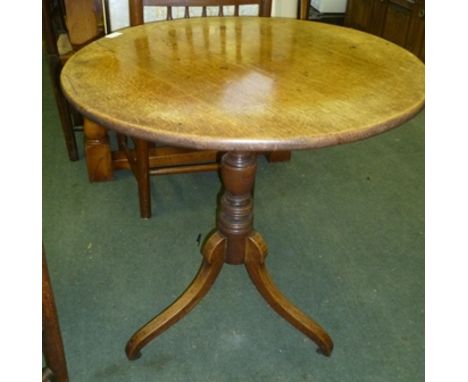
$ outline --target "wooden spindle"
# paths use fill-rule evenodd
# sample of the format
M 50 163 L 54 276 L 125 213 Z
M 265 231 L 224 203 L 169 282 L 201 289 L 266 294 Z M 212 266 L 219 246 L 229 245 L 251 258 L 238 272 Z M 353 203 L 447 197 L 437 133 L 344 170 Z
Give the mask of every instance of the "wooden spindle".
M 224 193 L 222 197 L 217 222 L 217 228 L 227 239 L 227 243 L 225 257 L 225 262 L 232 264 L 243 264 L 246 245 L 246 240 L 252 232 L 253 226 L 253 206 L 252 191 L 255 178 L 256 168 L 256 154 L 248 152 L 227 152 L 222 159 L 221 175 L 225 189 Z
M 143 2 L 140 0 L 131 0 L 129 1 L 130 21 L 130 25 L 133 26 L 140 25 L 144 23 Z

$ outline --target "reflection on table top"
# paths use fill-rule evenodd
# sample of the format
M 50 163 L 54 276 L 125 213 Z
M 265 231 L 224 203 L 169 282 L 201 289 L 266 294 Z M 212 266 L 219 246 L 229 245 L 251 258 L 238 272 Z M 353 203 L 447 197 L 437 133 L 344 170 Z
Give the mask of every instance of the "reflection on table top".
M 138 137 L 184 146 L 225 150 L 263 150 L 313 148 L 337 144 L 365 138 L 399 125 L 417 113 L 424 105 L 424 64 L 406 50 L 380 38 L 347 28 L 307 21 L 252 17 L 209 17 L 153 23 L 126 29 L 88 45 L 70 59 L 62 71 L 62 86 L 67 97 L 83 114 L 107 127 Z

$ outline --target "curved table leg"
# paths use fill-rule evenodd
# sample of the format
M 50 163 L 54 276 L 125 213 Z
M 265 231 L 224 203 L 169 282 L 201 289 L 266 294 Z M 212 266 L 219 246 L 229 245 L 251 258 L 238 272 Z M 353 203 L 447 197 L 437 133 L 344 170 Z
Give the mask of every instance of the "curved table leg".
M 162 312 L 138 330 L 129 340 L 126 347 L 126 352 L 128 359 L 133 360 L 139 358 L 141 349 L 154 338 L 163 332 L 190 312 L 197 303 L 201 300 L 211 287 L 220 271 L 224 262 L 224 254 L 225 238 L 216 231 L 208 240 L 205 244 L 202 251 L 204 259 L 198 272 L 191 284 L 173 303 Z
M 269 275 L 264 262 L 267 252 L 267 247 L 260 234 L 255 232 L 248 238 L 245 259 L 245 265 L 251 279 L 260 293 L 272 308 L 287 321 L 314 341 L 324 355 L 329 356 L 333 348 L 333 343 L 330 337 L 324 329 L 290 302 L 285 297 L 274 284 Z

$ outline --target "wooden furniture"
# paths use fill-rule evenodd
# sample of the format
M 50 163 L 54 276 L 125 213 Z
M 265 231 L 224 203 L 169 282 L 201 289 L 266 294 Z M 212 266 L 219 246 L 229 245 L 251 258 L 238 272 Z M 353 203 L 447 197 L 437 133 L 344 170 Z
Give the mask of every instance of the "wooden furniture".
M 407 49 L 424 61 L 425 55 L 425 0 L 348 0 L 345 21 L 345 25 L 354 28 L 380 36 L 401 46 Z
M 110 141 L 105 128 L 91 121 L 85 121 L 84 127 L 85 139 L 85 153 L 89 178 L 91 182 L 112 180 L 113 170 L 130 169 L 136 178 L 139 198 L 140 214 L 141 218 L 151 218 L 151 203 L 150 176 L 218 170 L 220 154 L 214 150 L 197 150 L 164 145 L 156 146 L 145 140 L 134 137 L 121 135 L 118 136 L 119 149 L 113 151 L 110 146 Z M 154 6 L 164 8 L 167 20 L 173 20 L 173 8 L 182 6 L 185 10 L 184 17 L 189 19 L 191 10 L 198 9 L 201 17 L 206 17 L 208 6 L 216 6 L 218 15 L 222 16 L 226 6 L 233 7 L 234 16 L 239 16 L 241 5 L 258 5 L 258 16 L 269 17 L 271 13 L 271 0 L 138 0 L 129 0 L 130 22 L 132 26 L 144 24 L 144 6 Z M 288 161 L 292 155 L 289 151 L 265 153 L 270 162 Z M 134 145 L 128 145 L 129 137 Z
M 310 0 L 300 0 L 298 3 L 299 8 L 298 13 L 299 19 L 303 20 L 307 20 L 308 18 L 309 8 L 310 4 Z
M 61 68 L 68 58 L 83 46 L 104 34 L 103 12 L 100 0 L 42 0 L 42 22 L 44 46 L 52 82 L 52 88 L 58 111 L 69 159 L 75 161 L 79 159 L 79 155 L 75 133 L 81 130 L 82 119 L 68 104 L 62 93 L 59 81 Z
M 225 151 L 220 169 L 225 191 L 220 201 L 216 230 L 202 246 L 203 258 L 201 268 L 192 283 L 175 302 L 136 332 L 128 342 L 126 352 L 129 359 L 135 359 L 145 345 L 188 313 L 210 289 L 224 263 L 245 265 L 253 283 L 274 310 L 315 342 L 323 354 L 329 355 L 334 347 L 330 337 L 321 327 L 292 304 L 275 286 L 266 269 L 267 246 L 259 233 L 254 230 L 252 192 L 256 169 L 256 151 L 320 148 L 364 139 L 400 125 L 420 111 L 424 103 L 424 64 L 404 49 L 372 35 L 333 25 L 288 19 L 213 17 L 148 24 L 123 30 L 121 35 L 90 44 L 71 59 L 62 72 L 62 85 L 68 99 L 87 117 L 109 128 L 146 140 L 158 140 L 172 145 Z
M 43 331 L 42 335 L 43 345 L 43 352 L 46 363 L 46 367 L 43 371 L 43 381 L 49 381 L 66 382 L 69 380 L 64 350 L 53 292 L 47 265 L 44 248 L 42 254 L 42 323 Z

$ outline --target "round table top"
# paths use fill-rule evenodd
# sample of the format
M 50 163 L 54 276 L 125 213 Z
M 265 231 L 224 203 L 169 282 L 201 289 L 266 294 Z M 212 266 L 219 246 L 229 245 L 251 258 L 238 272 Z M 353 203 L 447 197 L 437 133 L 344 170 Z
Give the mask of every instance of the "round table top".
M 317 148 L 363 139 L 397 126 L 414 116 L 424 106 L 424 64 L 409 52 L 386 40 L 352 29 L 314 22 L 280 18 L 242 17 L 205 17 L 153 23 L 125 29 L 96 41 L 83 48 L 66 63 L 61 74 L 62 88 L 69 101 L 88 118 L 107 127 L 132 136 L 192 148 L 223 150 L 267 150 Z

